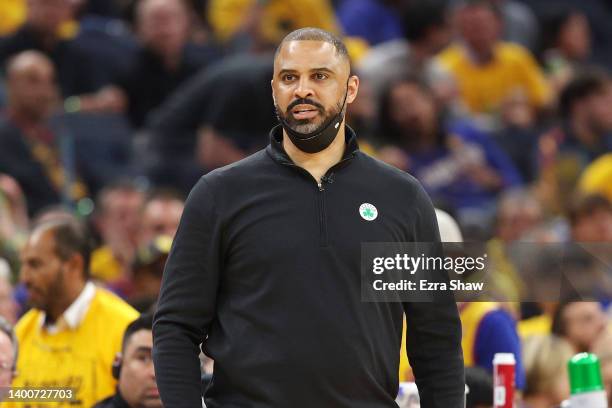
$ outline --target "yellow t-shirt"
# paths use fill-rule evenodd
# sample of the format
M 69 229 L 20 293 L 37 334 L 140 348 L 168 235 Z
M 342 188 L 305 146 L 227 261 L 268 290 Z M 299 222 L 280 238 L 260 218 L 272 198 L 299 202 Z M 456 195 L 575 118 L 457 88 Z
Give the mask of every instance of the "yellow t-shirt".
M 19 344 L 19 352 L 17 364 L 18 375 L 13 382 L 13 387 L 67 387 L 74 388 L 76 402 L 36 403 L 16 403 L 12 406 L 23 408 L 31 408 L 35 407 L 48 408 L 58 407 L 89 408 L 99 401 L 115 393 L 116 381 L 111 374 L 111 367 L 116 353 L 120 351 L 123 334 L 128 324 L 138 317 L 138 312 L 118 297 L 104 289 L 96 288 L 96 292 L 82 321 L 76 329 L 65 328 L 52 335 L 41 326 L 42 311 L 34 309 L 25 314 L 16 325 L 16 333 Z
M 264 3 L 258 26 L 263 38 L 272 44 L 276 44 L 287 34 L 293 30 L 304 27 L 318 27 L 338 34 L 338 28 L 333 9 L 328 0 L 271 0 Z M 215 35 L 222 41 L 227 41 L 237 32 L 258 0 L 210 0 L 207 15 Z
M 519 321 L 517 325 L 517 329 L 520 336 L 523 340 L 530 336 L 537 335 L 547 335 L 551 333 L 552 323 L 552 319 L 549 315 L 543 314 L 542 315 L 531 317 L 531 318 Z
M 548 84 L 541 70 L 534 59 L 526 49 L 519 45 L 503 42 L 499 42 L 495 48 L 493 60 L 484 65 L 477 65 L 470 58 L 466 49 L 461 44 L 455 44 L 450 46 L 438 55 L 437 60 L 441 66 L 450 72 L 457 82 L 461 99 L 469 110 L 473 113 L 496 113 L 504 99 L 511 96 L 515 92 L 525 93 L 532 106 L 541 107 L 549 102 L 551 94 Z
M 121 265 L 112 252 L 111 248 L 107 246 L 103 246 L 93 250 L 91 257 L 90 266 L 91 276 L 95 279 L 108 283 L 116 280 L 121 277 L 123 269 Z

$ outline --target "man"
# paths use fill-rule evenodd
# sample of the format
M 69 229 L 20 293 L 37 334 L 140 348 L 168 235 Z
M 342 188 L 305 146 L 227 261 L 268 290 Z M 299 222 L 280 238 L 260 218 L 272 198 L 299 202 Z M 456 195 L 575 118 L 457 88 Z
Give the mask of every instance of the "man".
M 612 100 L 612 80 L 608 73 L 597 70 L 586 70 L 577 74 L 562 91 L 559 100 L 559 111 L 562 121 L 542 136 L 539 145 L 540 178 L 544 188 L 548 182 L 550 206 L 564 210 L 569 203 L 582 171 L 594 160 L 604 155 L 612 150 L 612 114 L 610 107 Z
M 61 197 L 68 199 L 83 198 L 87 189 L 80 176 L 85 176 L 87 164 L 77 159 L 75 175 L 70 175 L 65 165 L 65 152 L 61 151 L 60 142 L 60 133 L 55 131 L 50 124 L 50 116 L 57 103 L 57 88 L 55 80 L 55 70 L 50 60 L 43 54 L 37 51 L 25 51 L 14 56 L 9 62 L 7 68 L 7 89 L 8 97 L 5 117 L 0 122 L 0 143 L 3 147 L 0 151 L 0 171 L 14 177 L 23 189 L 27 198 L 28 210 L 31 215 L 49 205 L 59 203 Z
M 377 99 L 379 99 L 384 91 L 392 82 L 402 78 L 411 73 L 422 73 L 432 79 L 436 72 L 433 66 L 429 65 L 430 59 L 447 46 L 451 39 L 452 32 L 448 21 L 446 0 L 428 0 L 411 3 L 402 6 L 401 13 L 402 25 L 404 29 L 404 38 L 382 43 L 373 47 L 369 51 L 359 62 L 357 67 L 361 78 L 370 84 Z M 433 82 L 432 86 L 438 87 L 440 82 Z
M 97 90 L 103 81 L 99 70 L 86 53 L 76 46 L 73 42 L 62 37 L 60 30 L 60 25 L 70 19 L 72 11 L 72 5 L 70 0 L 27 0 L 27 14 L 25 23 L 14 34 L 0 39 L 0 64 L 4 64 L 11 56 L 26 50 L 36 50 L 42 52 L 52 60 L 54 67 L 57 72 L 62 96 L 67 97 Z
M 141 217 L 145 194 L 138 186 L 130 181 L 121 180 L 107 186 L 100 191 L 97 198 L 97 207 L 95 215 L 95 224 L 102 239 L 102 245 L 93 251 L 91 268 L 92 276 L 105 282 L 110 282 L 125 276 L 129 276 L 130 267 L 139 243 L 139 234 Z
M 612 243 L 612 203 L 603 196 L 598 194 L 589 194 L 591 195 L 578 196 L 571 204 L 568 213 L 570 223 L 572 240 L 576 242 L 587 243 Z
M 599 302 L 574 299 L 570 299 L 560 303 L 553 318 L 552 329 L 552 333 L 567 340 L 573 348 L 575 353 L 586 352 L 592 352 L 599 339 L 606 334 L 607 320 L 606 315 Z
M 139 246 L 148 244 L 159 235 L 164 235 L 173 237 L 177 231 L 184 205 L 184 200 L 181 194 L 170 189 L 160 189 L 151 192 L 148 196 L 143 207 L 139 238 Z
M 464 0 L 456 8 L 455 19 L 461 40 L 450 46 L 438 56 L 438 62 L 455 77 L 462 101 L 470 114 L 494 115 L 499 113 L 502 103 L 517 94 L 524 95 L 528 98 L 530 106 L 540 109 L 550 102 L 550 91 L 541 70 L 529 52 L 520 45 L 500 41 L 502 30 L 502 17 L 499 8 L 490 0 Z
M 73 397 L 70 405 L 76 407 L 91 407 L 95 402 L 112 395 L 116 383 L 109 369 L 116 354 L 121 348 L 121 339 L 127 325 L 139 315 L 135 310 L 111 293 L 89 282 L 89 237 L 83 226 L 73 219 L 57 218 L 34 228 L 22 252 L 21 279 L 28 292 L 28 301 L 33 308 L 21 318 L 16 327 L 16 332 L 21 350 L 17 365 L 19 375 L 13 383 L 13 387 L 65 387 L 73 389 Z M 49 407 L 48 403 L 41 403 L 41 406 Z
M 93 408 L 161 408 L 162 405 L 156 383 L 152 357 L 152 316 L 148 314 L 143 314 L 127 326 L 123 337 L 122 350 L 117 356 L 112 367 L 112 373 L 118 381 L 117 391 L 114 395 L 96 404 Z
M 137 3 L 135 11 L 136 23 L 136 31 L 141 47 L 126 71 L 116 77 L 113 85 L 104 88 L 96 94 L 93 105 L 86 97 L 86 105 L 92 105 L 94 109 L 112 110 L 117 106 L 124 106 L 127 102 L 127 114 L 133 126 L 138 129 L 143 125 L 148 113 L 159 106 L 175 90 L 186 80 L 196 73 L 213 59 L 213 54 L 211 49 L 196 46 L 189 42 L 191 29 L 189 7 L 184 0 L 144 0 Z
M 16 374 L 16 364 L 18 353 L 18 343 L 12 326 L 2 317 L 0 317 L 0 387 L 10 387 Z
M 396 407 L 399 356 L 403 311 L 407 319 L 407 351 L 419 387 L 422 407 L 463 407 L 464 382 L 460 324 L 454 299 L 432 303 L 395 303 L 361 302 L 360 243 L 370 241 L 440 241 L 434 210 L 424 191 L 411 176 L 383 164 L 359 151 L 354 132 L 343 124 L 346 104 L 354 102 L 360 80 L 351 74 L 346 48 L 334 35 L 319 29 L 305 28 L 290 33 L 279 46 L 275 59 L 272 89 L 281 126 L 273 128 L 269 147 L 235 164 L 214 171 L 203 177 L 190 193 L 164 274 L 154 327 L 154 359 L 160 394 L 166 407 L 194 407 L 200 404 L 200 372 L 197 346 L 203 342 L 203 351 L 215 361 L 213 383 L 206 389 L 205 402 L 209 408 L 232 406 L 269 407 Z M 368 211 L 359 209 L 369 202 Z
M 475 225 L 474 220 L 476 214 L 480 224 L 485 223 L 491 218 L 497 196 L 504 191 L 520 184 L 520 177 L 512 162 L 489 136 L 466 121 L 445 123 L 444 114 L 438 105 L 432 88 L 417 77 L 407 78 L 394 82 L 383 97 L 380 116 L 382 135 L 391 146 L 397 148 L 404 158 L 398 164 L 388 160 L 388 151 L 378 157 L 384 161 L 401 166 L 400 168 L 415 176 L 423 185 L 435 204 L 452 210 L 456 215 L 459 223 L 471 239 L 483 229 L 483 225 Z
M 274 124 L 274 105 L 267 87 L 273 71 L 272 52 L 263 54 L 240 54 L 224 58 L 198 74 L 182 86 L 151 116 L 150 127 L 152 134 L 153 157 L 146 161 L 152 181 L 160 185 L 171 185 L 187 192 L 203 173 L 202 168 L 212 169 L 233 163 L 262 148 L 267 144 L 269 130 Z

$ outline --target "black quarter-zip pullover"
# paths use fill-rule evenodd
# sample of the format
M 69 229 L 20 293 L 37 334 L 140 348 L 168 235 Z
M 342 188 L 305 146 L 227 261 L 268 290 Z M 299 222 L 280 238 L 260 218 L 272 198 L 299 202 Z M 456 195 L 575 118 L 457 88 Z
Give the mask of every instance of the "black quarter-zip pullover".
M 389 303 L 361 302 L 361 242 L 440 242 L 433 205 L 416 179 L 359 151 L 354 132 L 346 126 L 346 147 L 342 161 L 331 167 L 319 184 L 308 172 L 293 163 L 282 147 L 282 128 L 273 128 L 269 147 L 243 160 L 204 175 L 190 193 L 165 270 L 154 325 L 154 360 L 158 384 L 165 408 L 200 406 L 198 345 L 203 342 L 203 351 L 215 361 L 213 379 L 204 396 L 208 408 L 259 407 L 298 408 L 396 408 L 394 400 L 398 390 L 398 371 L 403 312 L 407 322 L 407 349 L 424 408 L 458 408 L 463 406 L 464 381 L 460 323 L 455 302 L 429 303 Z M 377 208 L 377 218 L 367 221 L 358 210 L 366 202 Z

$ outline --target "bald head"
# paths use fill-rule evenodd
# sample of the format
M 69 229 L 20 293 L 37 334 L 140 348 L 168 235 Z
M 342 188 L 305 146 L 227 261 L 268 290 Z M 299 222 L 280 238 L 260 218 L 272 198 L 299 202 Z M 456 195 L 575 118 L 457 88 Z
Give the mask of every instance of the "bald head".
M 54 70 L 52 63 L 46 55 L 38 51 L 30 50 L 18 54 L 11 59 L 7 65 L 7 78 L 10 80 L 12 76 L 22 74 L 27 74 L 38 70 L 49 71 L 53 72 Z
M 37 122 L 46 118 L 49 113 L 56 98 L 55 69 L 48 57 L 37 51 L 26 51 L 18 54 L 10 60 L 7 66 L 8 105 L 11 110 L 21 117 Z

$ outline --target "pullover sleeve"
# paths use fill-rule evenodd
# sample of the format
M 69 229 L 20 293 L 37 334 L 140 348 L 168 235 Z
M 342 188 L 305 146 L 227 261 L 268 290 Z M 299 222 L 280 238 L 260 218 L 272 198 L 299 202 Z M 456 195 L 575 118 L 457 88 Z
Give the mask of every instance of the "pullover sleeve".
M 157 382 L 163 404 L 167 408 L 176 408 L 181 407 L 198 408 L 202 406 L 201 394 L 201 379 L 199 359 L 199 346 L 208 334 L 209 328 L 215 316 L 215 308 L 220 270 L 220 221 L 215 204 L 215 198 L 208 181 L 203 176 L 192 190 L 187 200 L 177 233 L 164 270 L 157 311 L 154 318 L 153 332 L 154 342 L 153 357 Z
M 422 408 L 464 408 L 465 385 L 463 357 L 461 345 L 461 325 L 456 304 L 451 291 L 436 291 L 431 301 L 411 302 L 403 303 L 406 317 L 406 347 L 408 358 L 414 374 L 419 393 Z M 433 205 L 420 185 L 415 198 L 416 219 L 413 228 L 413 234 L 416 242 L 431 243 L 427 245 L 428 256 L 442 256 L 442 249 L 437 222 Z M 448 278 L 443 271 L 418 272 L 422 276 L 426 272 L 428 281 L 448 282 Z

